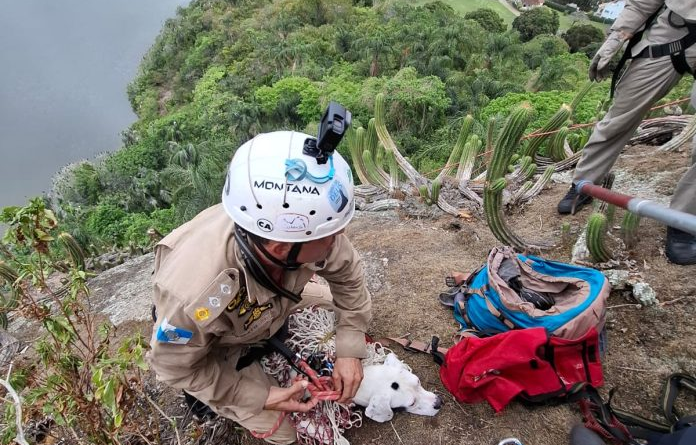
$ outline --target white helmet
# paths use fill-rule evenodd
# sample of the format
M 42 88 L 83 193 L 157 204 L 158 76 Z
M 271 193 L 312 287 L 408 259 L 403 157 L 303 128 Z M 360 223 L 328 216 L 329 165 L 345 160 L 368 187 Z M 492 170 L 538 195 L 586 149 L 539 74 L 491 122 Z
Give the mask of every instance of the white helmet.
M 278 131 L 258 135 L 245 143 L 237 150 L 230 164 L 222 196 L 223 206 L 236 225 L 253 234 L 265 239 L 284 242 L 305 242 L 329 236 L 341 230 L 349 223 L 355 211 L 353 178 L 349 165 L 338 152 L 334 152 L 326 164 L 318 164 L 314 157 L 302 154 L 305 140 L 313 137 L 303 133 L 287 131 Z
M 676 13 L 684 19 L 688 21 L 696 21 L 696 0 L 665 0 L 665 4 L 667 8 Z

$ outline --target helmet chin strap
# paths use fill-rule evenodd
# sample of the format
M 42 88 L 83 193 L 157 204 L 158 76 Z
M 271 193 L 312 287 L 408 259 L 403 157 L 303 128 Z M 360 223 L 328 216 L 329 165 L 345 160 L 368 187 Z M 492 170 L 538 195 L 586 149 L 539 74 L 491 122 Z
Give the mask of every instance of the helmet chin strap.
M 267 259 L 276 265 L 286 270 L 297 270 L 303 264 L 296 261 L 303 244 L 304 243 L 299 242 L 293 244 L 288 254 L 286 261 L 283 261 L 276 258 L 269 252 L 266 250 L 262 244 L 254 242 L 252 242 L 256 248 L 260 250 L 266 259 Z
M 254 279 L 263 287 L 281 296 L 289 299 L 297 303 L 301 301 L 301 296 L 290 291 L 282 287 L 277 285 L 275 281 L 269 276 L 263 265 L 259 262 L 251 248 L 245 230 L 237 226 L 235 228 L 235 238 L 239 247 L 247 269 Z M 267 258 L 270 254 L 262 248 L 260 249 Z M 258 244 L 254 244 L 258 247 Z

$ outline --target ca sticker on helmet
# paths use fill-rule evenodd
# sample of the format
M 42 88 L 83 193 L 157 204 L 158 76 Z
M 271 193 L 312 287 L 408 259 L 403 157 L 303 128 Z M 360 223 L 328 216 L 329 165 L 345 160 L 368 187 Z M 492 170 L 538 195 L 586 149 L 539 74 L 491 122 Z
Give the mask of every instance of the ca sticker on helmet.
M 285 214 L 280 214 L 277 218 L 276 222 L 276 226 L 279 230 L 287 232 L 291 232 L 304 231 L 309 225 L 309 218 L 304 215 L 292 213 L 287 213 Z
M 272 232 L 273 230 L 273 226 L 271 222 L 266 219 L 261 219 L 257 220 L 257 227 L 261 230 L 265 232 Z
M 345 189 L 342 183 L 335 179 L 331 185 L 328 195 L 330 204 L 333 209 L 339 214 L 345 208 L 349 201 L 346 195 Z

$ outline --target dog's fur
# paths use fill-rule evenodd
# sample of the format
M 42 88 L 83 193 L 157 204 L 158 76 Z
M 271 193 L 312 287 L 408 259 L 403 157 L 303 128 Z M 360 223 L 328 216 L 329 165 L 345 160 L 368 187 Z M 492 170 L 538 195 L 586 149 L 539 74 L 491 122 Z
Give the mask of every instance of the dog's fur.
M 364 377 L 353 401 L 358 405 L 365 407 L 365 415 L 369 418 L 378 422 L 384 422 L 392 419 L 394 411 L 403 410 L 410 413 L 428 416 L 433 416 L 438 413 L 442 405 L 442 399 L 434 393 L 427 391 L 422 387 L 418 378 L 391 352 L 382 365 L 373 365 L 364 367 Z

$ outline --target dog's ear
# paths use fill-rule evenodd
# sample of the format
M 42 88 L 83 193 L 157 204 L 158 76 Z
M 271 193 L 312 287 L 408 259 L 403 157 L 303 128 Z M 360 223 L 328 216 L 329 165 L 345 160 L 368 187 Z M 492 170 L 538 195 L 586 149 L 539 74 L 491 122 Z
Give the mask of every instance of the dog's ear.
M 381 392 L 372 396 L 365 411 L 366 416 L 374 421 L 382 423 L 391 420 L 393 417 L 393 412 L 390 406 L 390 393 Z
M 397 357 L 394 353 L 389 353 L 386 358 L 384 364 L 390 366 L 401 368 L 403 367 L 403 364 Z

